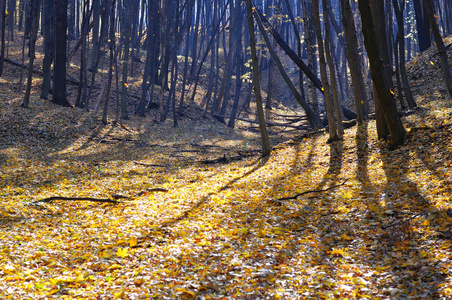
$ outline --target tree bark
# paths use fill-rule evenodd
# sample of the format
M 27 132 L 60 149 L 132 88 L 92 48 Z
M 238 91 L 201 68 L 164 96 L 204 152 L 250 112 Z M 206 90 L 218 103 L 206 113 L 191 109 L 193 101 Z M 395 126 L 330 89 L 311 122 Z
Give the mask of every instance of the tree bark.
M 426 50 L 431 46 L 430 29 L 429 23 L 428 19 L 426 15 L 426 9 L 424 0 L 413 0 L 416 22 L 416 26 L 418 34 L 419 51 L 422 52 Z
M 367 0 L 358 0 L 359 8 L 361 15 L 365 47 L 369 58 L 372 79 L 379 99 L 385 120 L 391 135 L 390 145 L 391 149 L 395 149 L 398 146 L 404 144 L 405 130 L 398 114 L 394 99 L 387 82 L 386 75 L 384 69 L 385 56 L 386 58 L 388 53 L 380 53 L 380 48 L 377 41 L 385 40 L 385 36 L 379 36 L 380 39 L 377 39 L 373 17 L 371 9 L 371 3 L 374 8 L 378 9 L 377 3 L 375 3 L 376 0 L 371 1 Z
M 329 71 L 330 82 L 332 95 L 332 101 L 334 110 L 336 125 L 337 134 L 339 139 L 342 139 L 344 132 L 343 126 L 342 124 L 343 120 L 338 90 L 336 72 L 331 52 L 331 46 L 330 48 L 331 38 L 331 28 L 330 23 L 327 17 L 324 18 L 325 44 L 325 55 Z M 322 4 L 323 16 L 327 16 L 329 7 L 326 0 L 322 0 Z
M 35 57 L 35 51 L 37 35 L 38 31 L 39 17 L 40 7 L 41 5 L 40 0 L 32 0 L 30 9 L 31 27 L 29 45 L 29 61 L 27 81 L 27 85 L 25 94 L 22 106 L 26 108 L 29 106 L 29 100 L 31 91 L 33 75 L 33 65 Z
M 68 0 L 55 0 L 54 4 L 56 17 L 56 41 L 55 39 L 56 47 L 55 55 L 54 74 L 54 86 L 52 102 L 56 104 L 68 107 L 72 107 L 72 105 L 68 102 L 67 97 L 66 74 L 66 62 L 67 40 L 67 28 L 68 24 L 67 15 L 67 8 Z
M 259 129 L 261 133 L 262 145 L 262 156 L 265 157 L 269 156 L 271 152 L 271 148 L 268 133 L 266 126 L 264 113 L 261 94 L 260 81 L 259 76 L 258 61 L 256 51 L 256 43 L 254 31 L 253 13 L 253 9 L 252 5 L 251 0 L 246 0 L 247 16 L 248 27 L 250 43 L 250 48 L 252 61 L 253 71 L 253 79 L 255 96 L 256 100 L 257 110 L 259 125 Z
M 410 87 L 409 83 L 405 64 L 406 62 L 405 48 L 404 29 L 404 21 L 403 17 L 405 6 L 405 1 L 403 0 L 399 6 L 398 0 L 392 0 L 393 5 L 398 27 L 397 35 L 399 44 L 398 51 L 400 75 L 402 82 L 402 86 L 407 103 L 410 109 L 417 107 L 417 105 L 414 100 Z M 403 95 L 399 94 L 399 98 Z
M 55 51 L 55 17 L 53 7 L 53 0 L 44 0 L 44 7 L 45 11 L 44 16 L 45 16 L 44 23 L 44 49 L 43 72 L 43 81 L 41 91 L 41 99 L 47 99 L 51 85 L 51 65 L 54 59 Z
M 452 77 L 448 61 L 447 49 L 446 49 L 438 27 L 437 21 L 435 17 L 435 8 L 434 4 L 432 0 L 423 0 L 425 1 L 427 13 L 430 24 L 440 57 L 441 62 L 441 66 L 443 73 L 444 79 L 450 96 L 452 99 Z
M 329 137 L 328 142 L 336 141 L 340 139 L 337 128 L 337 121 L 334 110 L 333 102 L 331 98 L 331 94 L 330 85 L 328 80 L 326 64 L 325 57 L 325 53 L 323 40 L 321 32 L 321 26 L 319 12 L 319 0 L 313 0 L 313 15 L 316 29 L 316 33 L 318 48 L 319 63 L 320 71 L 321 75 L 322 85 L 324 89 L 324 94 L 325 104 L 327 112 L 328 124 Z
M 108 77 L 106 95 L 104 100 L 104 104 L 102 118 L 103 125 L 107 124 L 108 118 L 107 120 L 108 114 L 108 107 L 110 100 L 110 92 L 112 83 L 113 71 L 114 62 L 116 53 L 115 49 L 116 45 L 115 30 L 115 10 L 116 0 L 111 0 L 110 5 L 111 5 L 110 18 L 110 22 L 109 27 L 110 25 L 109 36 L 109 50 L 110 54 L 109 61 Z
M 312 19 L 312 5 L 309 0 L 300 0 L 303 8 L 303 22 L 305 33 L 305 39 L 308 65 L 309 71 L 310 69 L 313 74 L 317 74 L 317 62 L 315 58 L 315 49 L 316 45 L 315 32 L 315 28 L 314 23 Z M 312 79 L 311 80 L 312 82 L 309 91 L 311 105 L 314 111 L 317 116 L 319 113 L 319 109 L 317 93 L 316 88 L 318 88 Z
M 367 97 L 362 67 L 362 62 L 359 53 L 357 35 L 352 11 L 350 5 L 349 0 L 340 0 L 342 15 L 342 24 L 343 22 L 346 41 L 346 54 L 353 86 L 354 98 L 357 115 L 357 122 L 362 123 L 367 117 L 367 112 L 364 104 L 367 100 Z
M 0 10 L 2 23 L 1 26 L 1 41 L 0 60 L 0 76 L 2 76 L 3 72 L 4 65 L 5 51 L 5 40 L 6 20 L 6 0 L 2 0 L 1 5 L 1 12 Z

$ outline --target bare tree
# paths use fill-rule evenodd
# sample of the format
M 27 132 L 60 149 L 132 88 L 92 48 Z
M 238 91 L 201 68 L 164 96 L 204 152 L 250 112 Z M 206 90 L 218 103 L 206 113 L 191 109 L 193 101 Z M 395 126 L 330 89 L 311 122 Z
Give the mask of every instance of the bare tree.
M 452 97 L 452 77 L 448 61 L 447 51 L 439 31 L 438 25 L 437 21 L 435 17 L 435 8 L 434 4 L 432 0 L 425 0 L 426 8 L 428 17 L 435 41 L 439 52 L 444 79 L 450 96 Z
M 252 62 L 254 91 L 256 100 L 259 128 L 261 133 L 262 145 L 262 156 L 264 157 L 269 156 L 271 152 L 271 148 L 268 133 L 266 126 L 263 106 L 262 101 L 260 82 L 259 76 L 258 61 L 257 56 L 255 35 L 254 31 L 253 10 L 251 0 L 246 0 L 247 15 L 248 28 L 249 33 L 250 47 Z
M 401 120 L 392 94 L 388 82 L 392 78 L 387 78 L 385 71 L 385 60 L 388 56 L 388 53 L 381 53 L 384 47 L 380 47 L 378 43 L 384 43 L 385 39 L 385 32 L 379 31 L 380 36 L 377 38 L 371 6 L 371 4 L 373 9 L 381 9 L 381 7 L 377 0 L 359 0 L 359 8 L 361 15 L 364 39 L 366 49 L 369 59 L 371 70 L 371 74 L 372 80 L 375 86 L 375 90 L 381 105 L 383 116 L 389 130 L 391 139 L 391 148 L 395 148 L 404 143 L 405 131 Z M 381 13 L 376 15 L 381 17 Z
M 26 108 L 29 106 L 29 102 L 30 96 L 33 77 L 32 78 L 33 72 L 33 67 L 35 56 L 35 51 L 39 20 L 39 14 L 40 10 L 41 2 L 40 0 L 32 0 L 31 2 L 30 13 L 31 27 L 29 45 L 29 61 L 28 70 L 27 83 L 26 90 L 22 106 Z

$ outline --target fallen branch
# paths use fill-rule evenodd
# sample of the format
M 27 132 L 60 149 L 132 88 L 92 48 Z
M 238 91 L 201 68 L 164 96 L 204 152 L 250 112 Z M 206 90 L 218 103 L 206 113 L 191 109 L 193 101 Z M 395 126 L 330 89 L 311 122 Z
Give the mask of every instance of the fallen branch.
M 315 190 L 311 190 L 305 191 L 301 193 L 297 194 L 293 196 L 280 198 L 275 200 L 269 200 L 272 202 L 277 202 L 282 201 L 293 200 L 299 197 L 300 196 L 310 193 L 319 193 L 324 192 L 343 185 L 349 180 L 347 178 L 345 181 L 340 184 L 332 186 L 329 187 L 325 189 Z
M 130 197 L 116 194 L 110 195 L 113 199 L 103 199 L 87 197 L 65 197 L 55 196 L 34 201 L 31 202 L 32 204 L 41 203 L 51 202 L 56 200 L 71 201 L 89 201 L 93 202 L 110 203 L 117 204 L 121 201 L 113 200 L 114 199 L 130 199 Z M 136 196 L 140 196 L 148 192 L 168 192 L 168 190 L 163 188 L 151 188 L 144 191 L 142 191 L 136 194 Z
M 170 191 L 164 188 L 151 188 L 149 189 L 148 189 L 144 191 L 142 191 L 136 194 L 138 196 L 140 196 L 146 193 L 151 192 L 168 192 Z
M 22 63 L 12 59 L 8 58 L 4 58 L 4 61 L 22 68 L 24 69 L 28 69 L 28 65 L 22 64 Z M 81 84 L 76 80 L 70 79 L 71 78 L 66 78 L 66 81 L 73 84 L 77 85 Z M 37 69 L 33 69 L 33 73 L 40 74 L 38 75 L 44 76 L 44 75 L 43 71 Z M 50 76 L 53 77 L 53 75 Z
M 289 123 L 278 123 L 267 121 L 266 120 L 266 124 L 270 127 L 270 126 L 281 127 L 288 127 L 298 129 L 302 129 L 307 127 L 301 125 L 299 126 L 292 125 Z M 258 121 L 251 120 L 247 119 L 241 118 L 236 117 L 235 119 L 253 124 L 258 124 Z M 217 117 L 228 118 L 227 116 L 215 115 L 212 116 Z
M 108 203 L 112 203 L 116 204 L 119 203 L 118 201 L 110 199 L 103 199 L 87 197 L 77 198 L 79 197 L 63 197 L 56 196 L 52 197 L 46 198 L 39 200 L 31 202 L 34 203 L 40 203 L 51 202 L 56 200 L 71 201 L 88 201 L 95 202 Z

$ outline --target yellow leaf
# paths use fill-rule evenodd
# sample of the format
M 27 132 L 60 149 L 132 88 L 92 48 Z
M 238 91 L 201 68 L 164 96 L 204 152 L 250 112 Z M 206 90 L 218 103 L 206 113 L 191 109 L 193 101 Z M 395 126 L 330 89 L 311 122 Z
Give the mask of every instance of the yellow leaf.
M 340 248 L 333 248 L 332 252 L 331 250 L 331 255 L 338 257 L 347 257 L 351 256 L 344 250 L 346 249 Z
M 138 242 L 137 241 L 135 238 L 131 238 L 129 241 L 129 246 L 132 247 L 136 246 Z
M 53 295 L 59 292 L 61 290 L 57 289 L 54 289 L 52 290 L 47 294 L 48 296 Z
M 184 294 L 184 296 L 189 297 L 196 297 L 196 292 L 189 290 L 185 288 L 177 288 L 176 291 L 180 293 Z
M 52 278 L 50 278 L 49 281 L 52 285 L 56 286 L 58 284 L 59 280 Z
M 126 248 L 118 248 L 117 253 L 116 251 L 116 255 L 122 258 L 124 258 L 128 256 L 128 249 Z
M 248 232 L 247 228 L 243 227 L 241 229 L 241 233 L 243 234 L 247 234 Z
M 434 64 L 431 60 L 430 63 L 431 65 L 435 65 Z
M 123 297 L 125 296 L 125 292 L 122 290 L 121 292 L 115 293 L 114 294 L 114 299 L 124 298 Z
M 80 282 L 84 280 L 84 275 L 85 274 L 81 273 L 76 277 L 75 282 Z
M 344 233 L 341 237 L 341 240 L 349 241 L 354 239 L 350 237 Z

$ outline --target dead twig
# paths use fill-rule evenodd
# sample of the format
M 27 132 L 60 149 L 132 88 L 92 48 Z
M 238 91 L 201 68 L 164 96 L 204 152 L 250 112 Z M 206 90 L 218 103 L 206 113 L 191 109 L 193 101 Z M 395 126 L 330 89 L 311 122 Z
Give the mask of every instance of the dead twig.
M 311 190 L 305 191 L 301 193 L 297 194 L 293 196 L 280 198 L 279 199 L 271 200 L 271 202 L 277 202 L 291 200 L 297 199 L 300 196 L 310 193 L 319 193 L 327 191 L 344 185 L 348 180 L 347 178 L 345 181 L 340 184 L 332 186 L 329 187 L 325 189 L 315 190 Z
M 168 192 L 170 191 L 164 188 L 151 188 L 149 189 L 148 189 L 144 191 L 142 191 L 136 194 L 136 196 L 140 196 L 149 192 Z
M 46 198 L 39 200 L 31 202 L 34 203 L 40 203 L 51 202 L 56 200 L 69 201 L 89 201 L 93 202 L 110 203 L 116 204 L 120 202 L 115 200 L 109 199 L 103 199 L 87 197 L 65 197 L 55 196 L 53 197 Z

